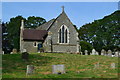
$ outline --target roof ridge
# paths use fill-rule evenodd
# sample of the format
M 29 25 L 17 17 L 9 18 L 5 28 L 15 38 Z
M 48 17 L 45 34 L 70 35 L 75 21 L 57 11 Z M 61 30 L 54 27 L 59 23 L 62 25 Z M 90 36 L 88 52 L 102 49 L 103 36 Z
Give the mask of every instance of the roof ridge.
M 52 24 L 48 27 L 47 31 L 48 31 L 58 18 L 64 13 L 67 14 L 63 11 L 57 18 L 56 17 Z

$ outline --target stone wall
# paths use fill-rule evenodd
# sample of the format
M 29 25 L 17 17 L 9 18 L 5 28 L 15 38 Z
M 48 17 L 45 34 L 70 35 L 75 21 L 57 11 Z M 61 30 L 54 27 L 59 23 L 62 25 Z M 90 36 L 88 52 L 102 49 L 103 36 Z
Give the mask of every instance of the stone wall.
M 34 43 L 35 42 L 37 42 L 37 44 L 42 42 L 34 41 L 24 41 L 24 44 L 21 45 L 23 45 L 23 49 L 27 49 L 25 50 L 30 53 L 34 53 L 38 52 L 38 47 L 36 46 L 35 48 Z
M 75 53 L 77 50 L 76 45 L 61 45 L 63 44 L 59 45 L 58 46 L 57 44 L 52 46 L 53 48 L 53 52 L 57 52 L 70 53 Z

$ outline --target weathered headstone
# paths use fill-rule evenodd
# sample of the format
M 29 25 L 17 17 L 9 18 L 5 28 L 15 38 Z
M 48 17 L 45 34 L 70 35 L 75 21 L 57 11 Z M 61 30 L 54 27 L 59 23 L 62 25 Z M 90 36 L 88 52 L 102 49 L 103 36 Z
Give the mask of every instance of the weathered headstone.
M 115 53 L 115 57 L 118 57 L 119 53 L 117 50 Z
M 111 57 L 115 57 L 115 55 L 111 55 Z
M 5 54 L 3 50 L 2 52 L 3 56 Z
M 103 48 L 101 51 L 101 55 L 104 55 L 105 54 L 105 50 Z
M 107 52 L 105 50 L 104 52 L 104 56 L 107 56 Z
M 85 51 L 85 55 L 88 55 L 88 51 L 86 49 Z
M 112 56 L 112 51 L 110 50 L 108 50 L 107 54 L 108 52 L 108 56 Z
M 99 54 L 96 50 L 96 54 L 94 55 L 99 55 Z
M 17 53 L 17 49 L 14 48 L 12 51 L 13 55 L 15 53 Z
M 32 65 L 27 65 L 27 69 L 26 74 L 29 75 L 33 74 L 34 70 L 34 66 Z
M 90 55 L 96 55 L 96 50 L 94 49 L 92 49 L 92 54 Z
M 52 65 L 52 73 L 55 74 L 64 74 L 65 72 L 65 66 L 63 65 Z
M 81 55 L 83 55 L 83 52 L 80 52 Z
M 24 60 L 28 61 L 29 57 L 29 53 L 25 52 L 21 54 L 23 55 L 21 56 L 23 60 Z
M 115 63 L 111 63 L 111 68 L 114 69 L 115 69 Z
M 94 69 L 98 69 L 100 67 L 99 62 L 98 62 L 94 64 Z

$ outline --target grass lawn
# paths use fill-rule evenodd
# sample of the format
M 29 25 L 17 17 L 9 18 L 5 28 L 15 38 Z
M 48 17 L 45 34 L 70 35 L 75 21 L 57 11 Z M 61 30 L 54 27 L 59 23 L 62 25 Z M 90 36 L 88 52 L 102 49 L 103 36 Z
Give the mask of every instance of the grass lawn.
M 21 58 L 21 54 L 6 54 L 2 56 L 2 69 L 3 67 L 2 73 L 2 77 L 5 78 L 117 78 L 118 76 L 118 67 L 116 66 L 116 69 L 111 69 L 110 66 L 111 63 L 116 63 L 117 66 L 118 60 L 118 58 L 116 57 L 101 56 L 93 55 L 84 55 L 72 54 L 54 53 L 33 53 L 35 54 L 30 54 L 28 62 L 23 61 Z M 66 73 L 64 74 L 52 74 L 52 65 L 56 65 L 57 64 L 64 64 L 65 66 Z M 26 75 L 26 66 L 28 65 L 34 65 L 35 67 L 35 69 L 34 74 L 27 76 Z M 100 64 L 100 68 L 98 69 L 94 69 L 94 64 L 96 63 L 99 62 Z

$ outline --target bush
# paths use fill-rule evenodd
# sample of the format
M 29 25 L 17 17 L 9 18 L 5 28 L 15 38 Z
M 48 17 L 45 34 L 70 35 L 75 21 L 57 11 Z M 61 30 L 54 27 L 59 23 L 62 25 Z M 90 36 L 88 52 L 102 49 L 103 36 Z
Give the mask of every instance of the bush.
M 89 54 L 91 52 L 93 48 L 91 44 L 85 41 L 80 41 L 81 51 L 84 53 L 85 50 L 88 50 Z

